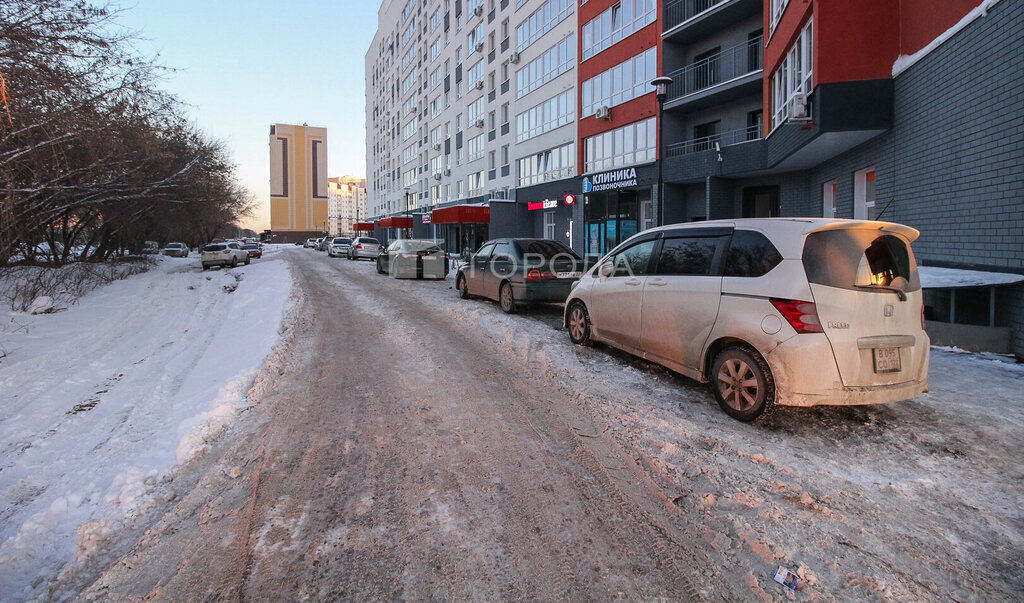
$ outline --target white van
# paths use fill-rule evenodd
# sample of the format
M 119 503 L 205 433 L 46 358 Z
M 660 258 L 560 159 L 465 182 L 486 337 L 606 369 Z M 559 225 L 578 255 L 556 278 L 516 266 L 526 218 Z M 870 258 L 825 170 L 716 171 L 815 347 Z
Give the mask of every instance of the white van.
M 804 406 L 873 404 L 906 400 L 926 391 L 930 341 L 924 330 L 923 300 L 916 263 L 910 245 L 920 234 L 916 229 L 894 223 L 855 220 L 770 218 L 715 221 L 664 226 L 637 234 L 614 249 L 583 276 L 566 300 L 564 322 L 573 343 L 585 345 L 599 341 L 660 364 L 701 382 L 709 382 L 722 409 L 737 420 L 750 421 L 769 415 L 776 405 Z

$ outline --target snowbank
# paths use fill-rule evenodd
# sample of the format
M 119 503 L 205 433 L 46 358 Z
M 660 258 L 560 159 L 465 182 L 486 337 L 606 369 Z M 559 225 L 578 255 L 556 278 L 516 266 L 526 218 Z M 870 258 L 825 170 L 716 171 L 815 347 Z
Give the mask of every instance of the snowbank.
M 42 597 L 46 577 L 55 575 L 72 560 L 83 560 L 123 525 L 168 494 L 160 487 L 174 479 L 174 467 L 202 453 L 238 412 L 252 402 L 249 392 L 276 343 L 292 290 L 292 281 L 285 263 L 273 258 L 279 250 L 270 248 L 263 259 L 233 270 L 201 271 L 198 260 L 157 257 L 155 269 L 97 289 L 63 312 L 39 316 L 0 309 L 0 504 L 0 594 L 17 599 Z

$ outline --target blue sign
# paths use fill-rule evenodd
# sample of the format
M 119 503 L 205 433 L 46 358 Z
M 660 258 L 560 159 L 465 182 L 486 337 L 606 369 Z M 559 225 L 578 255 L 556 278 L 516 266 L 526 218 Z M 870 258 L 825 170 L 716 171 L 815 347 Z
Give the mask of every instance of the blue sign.
M 582 184 L 582 192 L 585 194 L 591 192 L 593 187 L 589 177 L 584 177 Z

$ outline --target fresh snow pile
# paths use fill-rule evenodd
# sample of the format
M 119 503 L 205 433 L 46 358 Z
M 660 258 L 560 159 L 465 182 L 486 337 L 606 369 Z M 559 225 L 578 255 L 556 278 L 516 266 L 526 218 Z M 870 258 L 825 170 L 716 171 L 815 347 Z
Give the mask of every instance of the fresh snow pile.
M 0 598 L 38 598 L 45 595 L 46 581 L 76 560 L 83 561 L 134 518 L 167 497 L 175 466 L 194 458 L 252 401 L 248 393 L 276 342 L 293 286 L 286 263 L 274 257 L 279 250 L 268 246 L 265 258 L 236 269 L 201 271 L 198 260 L 158 257 L 154 269 L 94 290 L 64 312 L 36 315 L 0 309 L 0 557 Z

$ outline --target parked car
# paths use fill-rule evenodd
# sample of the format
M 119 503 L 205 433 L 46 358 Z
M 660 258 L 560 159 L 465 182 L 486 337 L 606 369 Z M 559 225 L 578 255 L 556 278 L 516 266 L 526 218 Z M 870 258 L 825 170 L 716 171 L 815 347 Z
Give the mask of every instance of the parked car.
M 732 417 L 746 422 L 769 415 L 777 405 L 810 406 L 821 404 L 848 405 L 884 403 L 910 399 L 928 390 L 929 339 L 924 329 L 923 296 L 911 244 L 920 234 L 914 228 L 887 222 L 825 219 L 744 219 L 664 226 L 635 235 L 609 253 L 579 281 L 566 302 L 564 322 L 573 343 L 586 345 L 596 340 L 660 364 L 696 380 L 710 383 L 720 407 Z
M 401 239 L 393 242 L 387 249 L 381 250 L 378 254 L 376 262 L 378 274 L 388 274 L 396 278 L 425 278 L 430 277 L 438 279 L 446 278 L 448 271 L 448 257 L 437 241 L 426 239 Z
M 250 264 L 250 257 L 247 251 L 242 248 L 237 242 L 231 242 L 229 243 L 215 243 L 204 246 L 201 251 L 201 260 L 202 268 L 205 270 L 213 266 L 227 266 L 234 267 L 241 263 Z
M 333 239 L 330 237 L 322 237 L 317 239 L 317 243 L 316 248 L 319 251 L 327 251 L 330 243 Z
M 250 242 L 243 245 L 242 247 L 248 254 L 250 258 L 257 258 L 257 259 L 262 257 L 262 249 L 259 244 Z
M 564 302 L 570 291 L 573 282 L 580 278 L 586 268 L 585 260 L 561 242 L 545 239 L 498 239 L 487 242 L 459 268 L 456 278 L 456 288 L 463 299 L 473 296 L 479 296 L 498 301 L 505 313 L 514 313 L 519 305 L 535 302 Z
M 143 246 L 140 253 L 144 255 L 159 254 L 161 249 L 157 241 L 145 241 Z
M 311 238 L 307 238 L 304 244 L 303 245 L 304 248 L 315 248 L 317 241 L 317 239 Z
M 174 242 L 166 244 L 161 253 L 164 255 L 175 257 L 188 257 L 190 250 L 188 246 L 180 242 Z
M 352 243 L 347 253 L 348 260 L 368 259 L 372 261 L 376 259 L 381 248 L 377 239 L 370 237 L 357 237 Z
M 331 242 L 327 250 L 330 257 L 340 257 L 347 254 L 352 244 L 352 239 L 345 237 L 334 237 Z

